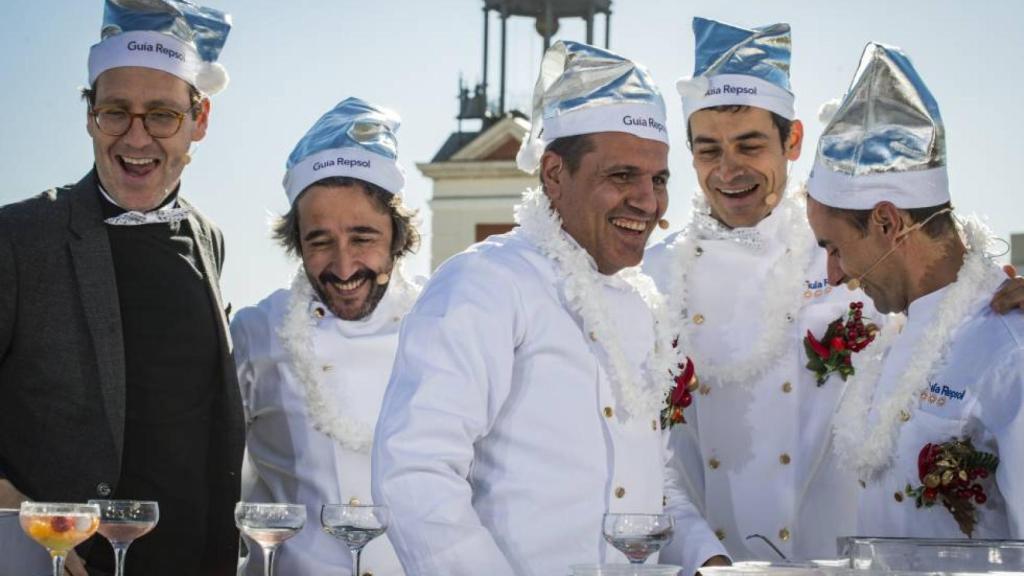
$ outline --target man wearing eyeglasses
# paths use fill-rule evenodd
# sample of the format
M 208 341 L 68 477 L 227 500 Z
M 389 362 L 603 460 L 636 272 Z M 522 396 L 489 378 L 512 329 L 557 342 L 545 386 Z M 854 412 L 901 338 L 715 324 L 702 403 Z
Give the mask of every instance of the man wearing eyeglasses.
M 89 87 L 83 90 L 96 165 L 81 181 L 0 209 L 0 508 L 17 508 L 23 500 L 81 502 L 94 498 L 159 501 L 161 518 L 155 531 L 133 543 L 126 573 L 220 575 L 234 572 L 238 544 L 231 510 L 238 497 L 244 436 L 241 409 L 225 314 L 218 286 L 223 256 L 221 233 L 179 195 L 181 174 L 190 161 L 190 146 L 205 137 L 211 107 L 209 97 L 227 85 L 227 75 L 216 61 L 231 26 L 228 15 L 181 0 L 106 0 L 102 40 L 89 50 Z M 0 517 L 0 576 L 47 573 L 51 564 L 43 548 L 21 533 L 16 517 Z M 113 550 L 97 535 L 70 554 L 66 572 L 78 576 L 113 573 Z M 54 535 L 67 528 L 58 521 L 49 527 Z

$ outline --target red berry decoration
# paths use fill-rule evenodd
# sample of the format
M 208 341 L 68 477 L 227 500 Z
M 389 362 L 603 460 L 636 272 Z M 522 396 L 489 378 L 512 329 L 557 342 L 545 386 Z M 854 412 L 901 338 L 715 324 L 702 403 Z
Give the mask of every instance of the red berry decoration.
M 57 533 L 63 533 L 72 529 L 74 525 L 73 521 L 71 518 L 64 516 L 53 516 L 50 521 L 50 526 L 53 531 Z
M 974 495 L 974 501 L 979 505 L 980 505 L 984 504 L 987 500 L 987 496 L 983 493 L 979 493 Z

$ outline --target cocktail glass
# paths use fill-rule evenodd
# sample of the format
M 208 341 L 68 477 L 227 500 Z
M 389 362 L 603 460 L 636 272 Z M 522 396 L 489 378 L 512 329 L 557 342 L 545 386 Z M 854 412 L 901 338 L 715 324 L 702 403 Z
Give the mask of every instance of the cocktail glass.
M 277 549 L 282 543 L 296 535 L 304 526 L 306 519 L 306 506 L 299 504 L 275 503 L 257 503 L 237 502 L 234 513 L 236 525 L 246 536 L 260 545 L 264 556 L 264 576 L 274 576 L 273 565 Z
M 674 520 L 670 515 L 662 514 L 606 513 L 603 518 L 603 535 L 606 541 L 623 553 L 632 564 L 643 564 L 650 555 L 657 552 L 672 539 L 674 528 Z
M 97 531 L 109 541 L 114 551 L 115 559 L 115 576 L 123 576 L 126 552 L 133 541 L 153 530 L 159 519 L 159 508 L 157 502 L 149 501 L 119 500 L 90 500 L 89 503 L 98 505 L 100 510 L 100 524 Z
M 361 553 L 363 549 L 370 541 L 384 533 L 387 529 L 390 521 L 389 512 L 386 506 L 380 505 L 340 504 L 324 504 L 321 511 L 321 523 L 324 531 L 346 544 L 353 556 L 354 574 L 361 574 Z
M 34 540 L 47 549 L 51 556 L 54 576 L 63 576 L 65 560 L 69 551 L 95 533 L 100 523 L 100 510 L 96 504 L 25 502 L 20 505 L 19 518 L 22 529 Z

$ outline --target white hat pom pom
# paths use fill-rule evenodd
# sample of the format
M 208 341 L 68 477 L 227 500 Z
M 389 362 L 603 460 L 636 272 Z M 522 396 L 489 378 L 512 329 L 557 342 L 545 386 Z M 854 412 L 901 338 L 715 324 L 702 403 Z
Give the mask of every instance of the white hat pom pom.
M 229 77 L 225 68 L 219 63 L 213 62 L 202 65 L 197 75 L 195 84 L 196 88 L 205 94 L 212 95 L 219 93 L 229 84 Z
M 528 139 L 524 140 L 516 156 L 516 164 L 519 169 L 529 174 L 533 174 L 539 165 L 540 159 L 543 154 L 545 146 L 545 142 L 539 138 L 533 137 L 528 137 Z
M 707 92 L 710 87 L 710 82 L 706 76 L 698 76 L 691 78 L 682 78 L 677 81 L 676 88 L 679 94 L 684 98 L 698 99 L 703 97 Z
M 818 119 L 824 124 L 829 124 L 838 111 L 841 101 L 839 98 L 834 98 L 827 101 L 821 105 L 818 111 Z

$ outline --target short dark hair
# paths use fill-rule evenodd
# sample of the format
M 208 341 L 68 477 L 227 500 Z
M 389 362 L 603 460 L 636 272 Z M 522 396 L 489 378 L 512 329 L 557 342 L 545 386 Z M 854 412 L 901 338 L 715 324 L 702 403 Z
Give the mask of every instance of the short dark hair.
M 574 174 L 578 170 L 584 156 L 588 153 L 594 150 L 595 146 L 588 134 L 575 135 L 557 138 L 549 143 L 545 146 L 545 151 L 550 151 L 558 155 L 563 161 L 570 174 Z M 539 174 L 541 185 L 544 185 L 542 174 Z
M 842 209 L 823 205 L 829 213 L 845 220 L 858 230 L 863 237 L 867 235 L 870 216 L 874 209 L 857 210 L 853 209 Z M 930 238 L 937 238 L 955 231 L 955 222 L 950 211 L 936 216 L 922 227 L 922 231 Z M 922 208 L 908 209 L 900 209 L 906 212 L 913 224 L 923 222 L 942 210 L 952 209 L 951 203 L 947 202 L 940 205 Z
M 203 93 L 189 83 L 190 110 L 193 121 L 198 117 L 200 111 L 199 104 L 204 98 Z M 82 100 L 86 101 L 90 110 L 94 109 L 96 96 L 96 90 L 94 86 L 92 87 L 80 87 L 80 96 Z
M 285 215 L 275 218 L 272 224 L 272 236 L 290 255 L 301 256 L 301 242 L 297 204 L 302 195 L 313 186 L 342 187 L 359 187 L 380 211 L 389 213 L 392 225 L 392 241 L 390 249 L 392 257 L 397 259 L 417 250 L 420 244 L 421 236 L 414 222 L 416 212 L 405 207 L 401 198 L 377 185 L 357 178 L 337 176 L 322 179 L 307 187 L 301 192 Z
M 784 147 L 791 133 L 793 121 L 785 118 L 774 112 L 770 112 L 773 123 L 779 133 L 781 145 Z M 735 104 L 708 107 L 704 109 L 724 113 L 737 113 L 748 109 L 752 106 Z M 692 147 L 692 132 L 689 120 L 687 120 L 687 140 L 688 146 Z

